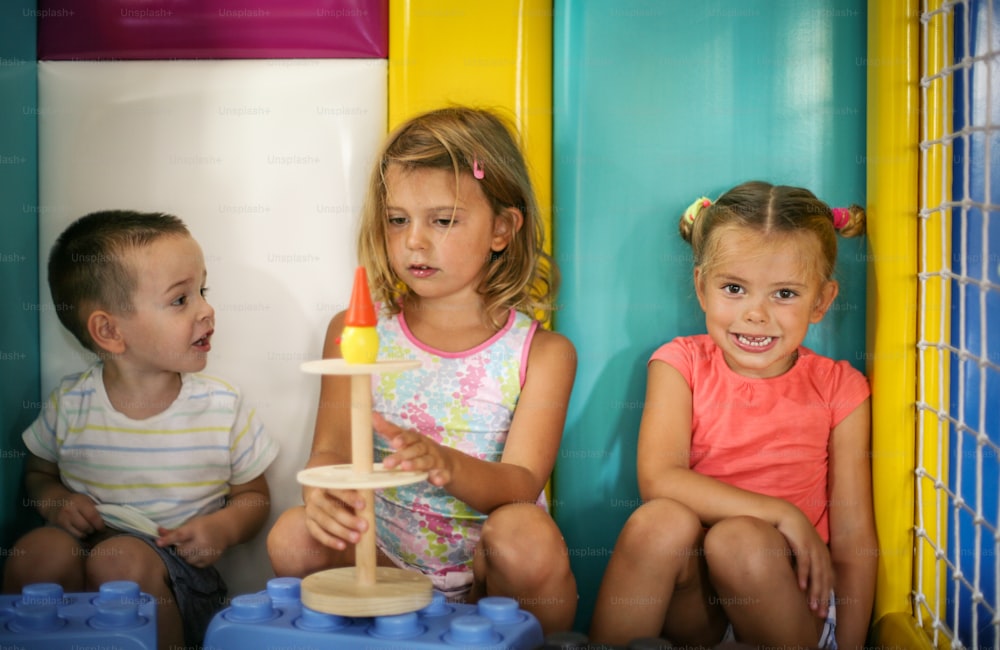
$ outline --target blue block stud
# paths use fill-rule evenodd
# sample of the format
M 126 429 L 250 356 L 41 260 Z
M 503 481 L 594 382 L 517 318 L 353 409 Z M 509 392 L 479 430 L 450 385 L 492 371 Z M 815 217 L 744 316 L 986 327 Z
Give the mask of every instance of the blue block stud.
M 12 647 L 27 650 L 55 650 L 73 646 L 84 647 L 112 647 L 122 650 L 156 650 L 156 603 L 150 595 L 141 593 L 137 584 L 129 581 L 115 581 L 103 584 L 97 593 L 65 593 L 60 585 L 52 583 L 38 583 L 25 586 L 20 595 L 0 595 L 0 647 Z
M 266 591 L 234 598 L 231 605 L 213 618 L 205 638 L 205 650 L 241 650 L 248 647 L 292 647 L 302 650 L 334 647 L 346 650 L 365 650 L 394 649 L 420 650 L 452 648 L 503 650 L 525 650 L 539 648 L 545 642 L 540 624 L 532 614 L 520 609 L 516 601 L 508 598 L 492 597 L 481 599 L 477 605 L 450 603 L 440 593 L 434 593 L 430 604 L 418 611 L 399 615 L 364 618 L 345 617 L 315 611 L 301 605 L 299 579 L 279 578 L 268 582 Z

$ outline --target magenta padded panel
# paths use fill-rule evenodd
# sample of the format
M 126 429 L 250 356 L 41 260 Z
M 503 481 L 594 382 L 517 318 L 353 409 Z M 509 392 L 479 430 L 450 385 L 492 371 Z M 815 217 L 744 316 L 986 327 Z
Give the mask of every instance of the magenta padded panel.
M 83 3 L 73 0 L 38 0 L 38 59 L 43 60 L 105 60 L 386 58 L 388 50 L 388 0 L 93 0 Z

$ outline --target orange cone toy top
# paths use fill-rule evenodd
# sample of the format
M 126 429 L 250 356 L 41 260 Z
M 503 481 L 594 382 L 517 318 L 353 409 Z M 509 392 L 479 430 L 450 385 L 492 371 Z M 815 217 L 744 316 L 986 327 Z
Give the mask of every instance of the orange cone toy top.
M 375 308 L 371 298 L 366 271 L 362 265 L 356 269 L 350 301 L 345 319 L 345 325 L 353 327 L 374 327 L 377 323 Z

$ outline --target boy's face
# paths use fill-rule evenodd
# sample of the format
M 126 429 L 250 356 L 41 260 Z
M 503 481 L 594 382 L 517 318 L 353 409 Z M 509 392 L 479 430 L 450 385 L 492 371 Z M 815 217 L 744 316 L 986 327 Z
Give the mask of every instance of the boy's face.
M 205 298 L 207 273 L 201 249 L 192 237 L 168 235 L 157 239 L 151 245 L 129 252 L 127 260 L 135 276 L 137 287 L 133 297 L 133 311 L 117 315 L 119 330 L 125 342 L 124 357 L 137 369 L 162 370 L 174 372 L 196 372 L 204 369 L 214 328 L 214 311 Z

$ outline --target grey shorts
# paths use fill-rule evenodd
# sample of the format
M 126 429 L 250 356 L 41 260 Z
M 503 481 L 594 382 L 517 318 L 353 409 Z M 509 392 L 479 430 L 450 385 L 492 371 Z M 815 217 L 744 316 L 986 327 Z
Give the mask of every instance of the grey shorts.
M 167 568 L 171 587 L 183 623 L 185 644 L 190 647 L 200 647 L 208 626 L 215 614 L 225 608 L 227 601 L 227 586 L 217 569 L 213 566 L 202 568 L 191 565 L 178 555 L 173 547 L 162 548 L 157 546 L 153 539 L 135 535 L 156 551 Z

